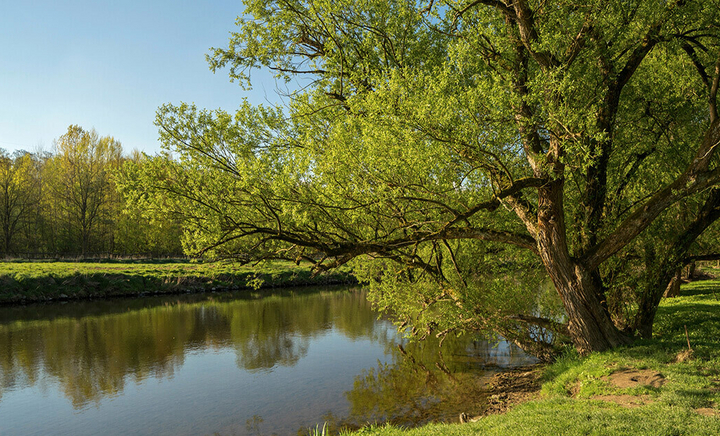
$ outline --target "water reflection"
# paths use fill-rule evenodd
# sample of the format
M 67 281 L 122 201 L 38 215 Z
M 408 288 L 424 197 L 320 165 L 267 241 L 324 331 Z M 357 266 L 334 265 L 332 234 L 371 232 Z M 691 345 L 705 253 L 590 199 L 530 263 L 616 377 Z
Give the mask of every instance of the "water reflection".
M 491 346 L 486 342 L 472 342 L 469 348 L 467 340 L 462 338 L 448 338 L 440 348 L 437 339 L 431 338 L 422 343 L 398 344 L 393 354 L 392 363 L 381 363 L 356 377 L 353 389 L 346 394 L 352 409 L 347 417 L 331 421 L 334 427 L 356 429 L 368 423 L 389 422 L 398 426 L 413 427 L 431 422 L 457 422 L 461 412 L 471 416 L 478 416 L 485 410 L 487 394 L 485 384 L 491 374 L 505 367 L 533 363 L 533 360 L 519 350 L 504 343 Z M 487 368 L 486 374 L 479 373 L 479 368 Z M 471 349 L 480 353 L 474 354 Z
M 375 317 L 363 292 L 340 292 L 336 293 L 284 296 L 270 296 L 262 299 L 226 301 L 222 298 L 196 302 L 177 299 L 164 301 L 159 305 L 104 315 L 51 316 L 64 310 L 63 306 L 44 306 L 15 312 L 16 321 L 6 320 L 0 327 L 0 370 L 2 391 L 15 387 L 21 378 L 28 385 L 36 384 L 40 370 L 59 380 L 65 394 L 77 409 L 104 396 L 115 395 L 122 390 L 129 376 L 136 383 L 149 377 L 169 378 L 184 361 L 185 356 L 190 350 L 232 347 L 237 350 L 237 363 L 240 368 L 251 371 L 271 369 L 276 366 L 292 366 L 306 354 L 310 338 L 323 333 L 333 326 L 350 338 L 372 335 Z M 33 317 L 40 311 L 55 319 L 20 320 L 23 315 Z
M 500 366 L 526 363 L 528 359 L 507 347 L 494 348 L 462 338 L 446 340 L 441 352 L 436 343 L 406 344 L 387 321 L 378 320 L 362 290 L 331 292 L 289 292 L 240 298 L 229 295 L 119 301 L 0 309 L 0 421 L 23 434 L 94 434 L 99 429 L 108 434 L 109 421 L 117 420 L 116 434 L 290 434 L 324 420 L 339 426 L 351 427 L 387 420 L 404 425 L 456 418 L 459 412 L 474 413 L 482 409 L 482 379 L 477 376 L 488 363 Z M 54 390 L 69 401 L 76 413 L 68 414 L 52 399 Z M 47 427 L 35 418 L 18 414 L 35 413 L 47 406 Z M 229 352 L 235 357 L 235 370 L 222 363 Z M 22 401 L 32 402 L 37 408 L 23 413 Z M 132 424 L 122 419 L 123 412 L 132 416 Z

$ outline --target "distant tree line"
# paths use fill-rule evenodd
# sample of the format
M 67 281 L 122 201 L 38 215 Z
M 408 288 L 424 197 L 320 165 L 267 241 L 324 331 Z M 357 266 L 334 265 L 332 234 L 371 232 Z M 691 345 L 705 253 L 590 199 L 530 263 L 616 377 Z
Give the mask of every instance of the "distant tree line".
M 125 162 L 131 161 L 141 167 L 146 156 L 136 151 L 124 157 L 121 143 L 110 136 L 99 136 L 95 130 L 87 130 L 72 124 L 66 132 L 55 141 L 52 152 L 37 152 L 17 151 L 11 154 L 0 148 L 0 257 L 89 256 L 101 253 L 105 255 L 143 255 L 164 256 L 182 254 L 181 239 L 181 223 L 171 218 L 145 218 L 140 210 L 127 202 L 117 191 L 116 177 Z

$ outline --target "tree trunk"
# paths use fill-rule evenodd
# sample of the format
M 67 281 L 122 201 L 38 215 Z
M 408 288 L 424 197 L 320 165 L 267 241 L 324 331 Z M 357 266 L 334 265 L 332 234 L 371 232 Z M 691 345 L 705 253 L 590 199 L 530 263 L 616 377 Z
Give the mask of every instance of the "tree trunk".
M 609 349 L 631 343 L 632 339 L 617 328 L 613 322 L 607 309 L 603 303 L 604 298 L 602 290 L 590 271 L 579 264 L 570 256 L 567 246 L 562 197 L 563 179 L 558 179 L 540 189 L 537 238 L 540 257 L 562 300 L 568 319 L 568 332 L 577 350 L 582 354 Z
M 696 274 L 696 262 L 693 261 L 688 265 L 687 270 L 687 278 L 690 282 L 691 281 L 693 280 Z
M 631 343 L 633 339 L 618 329 L 613 322 L 608 311 L 600 297 L 602 295 L 597 285 L 591 278 L 591 274 L 577 265 L 556 265 L 556 270 L 563 270 L 562 276 L 556 278 L 552 273 L 553 280 L 563 302 L 568 319 L 568 329 L 572 340 L 576 348 L 581 354 L 585 354 L 596 351 L 602 351 Z
M 681 278 L 681 270 L 677 270 L 676 274 L 670 281 L 665 290 L 663 297 L 668 298 L 673 298 L 678 296 L 680 292 Z
M 638 312 L 634 324 L 636 329 L 642 338 L 647 339 L 651 339 L 655 316 L 662 296 L 668 296 L 668 293 L 673 292 L 677 295 L 681 281 L 680 276 L 682 271 L 680 268 L 672 269 L 677 263 L 672 259 L 666 258 L 658 267 L 649 273 L 646 288 L 638 303 Z
M 10 255 L 11 233 L 8 227 L 9 226 L 3 225 L 3 249 L 6 256 Z

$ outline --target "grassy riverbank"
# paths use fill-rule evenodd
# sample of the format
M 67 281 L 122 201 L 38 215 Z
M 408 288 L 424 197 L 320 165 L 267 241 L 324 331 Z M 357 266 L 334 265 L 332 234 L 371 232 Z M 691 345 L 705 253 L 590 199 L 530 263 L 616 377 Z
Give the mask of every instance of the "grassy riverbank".
M 542 369 L 543 386 L 536 399 L 517 406 L 505 414 L 487 416 L 470 423 L 450 425 L 433 425 L 411 430 L 388 427 L 364 428 L 359 434 L 386 436 L 499 435 L 720 435 L 720 280 L 710 280 L 683 285 L 681 297 L 665 300 L 658 311 L 654 340 L 638 342 L 632 346 L 581 358 L 571 353 L 553 365 Z M 688 337 L 692 350 L 688 352 Z
M 352 278 L 346 270 L 335 271 L 313 277 L 308 265 L 298 265 L 288 262 L 272 262 L 259 266 L 242 266 L 232 263 L 156 262 L 0 262 L 0 304 L 26 303 L 59 300 L 178 293 L 205 292 L 215 290 L 237 290 L 245 288 L 333 284 L 351 282 Z

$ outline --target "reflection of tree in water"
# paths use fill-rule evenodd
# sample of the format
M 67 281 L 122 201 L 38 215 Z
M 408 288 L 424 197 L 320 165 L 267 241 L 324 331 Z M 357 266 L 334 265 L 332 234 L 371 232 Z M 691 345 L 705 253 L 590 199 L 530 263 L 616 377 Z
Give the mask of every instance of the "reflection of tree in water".
M 138 382 L 153 374 L 172 375 L 176 367 L 183 363 L 182 344 L 192 341 L 192 336 L 196 326 L 193 314 L 171 306 L 166 306 L 109 317 L 61 318 L 51 322 L 43 321 L 21 322 L 0 326 L 0 344 L 4 345 L 0 351 L 0 369 L 4 376 L 2 382 L 6 386 L 19 378 L 27 377 L 27 384 L 34 384 L 43 372 L 59 380 L 64 392 L 76 408 L 82 407 L 90 401 L 97 401 L 104 396 L 114 394 L 122 390 L 127 376 L 131 376 Z
M 394 353 L 392 364 L 380 364 L 377 368 L 369 370 L 356 378 L 353 390 L 345 393 L 351 405 L 350 417 L 332 422 L 334 427 L 358 428 L 369 423 L 389 422 L 396 425 L 412 427 L 431 422 L 450 422 L 457 421 L 461 412 L 471 416 L 480 414 L 486 406 L 487 392 L 484 387 L 485 381 L 481 364 L 481 358 L 498 359 L 498 349 L 487 342 L 477 342 L 464 338 L 448 338 L 440 349 L 436 340 L 430 339 L 423 343 L 412 343 L 405 346 L 399 344 Z M 528 357 L 510 347 L 508 364 L 523 364 L 528 362 Z
M 344 293 L 327 293 L 323 295 L 303 295 L 292 298 L 274 297 L 253 301 L 238 301 L 217 307 L 225 319 L 229 320 L 231 341 L 238 351 L 238 365 L 242 368 L 248 370 L 268 369 L 274 366 L 292 366 L 307 354 L 310 339 L 328 332 L 331 328 L 335 328 L 349 338 L 366 337 L 373 337 L 375 331 L 376 315 L 367 301 L 364 292 L 348 292 Z
M 307 353 L 309 339 L 333 327 L 351 338 L 374 335 L 375 316 L 361 291 L 300 295 L 293 298 L 272 297 L 255 300 L 236 300 L 225 302 L 208 300 L 189 304 L 175 302 L 123 312 L 117 310 L 107 315 L 79 316 L 69 304 L 70 315 L 62 316 L 63 307 L 57 307 L 58 313 L 47 316 L 51 321 L 29 313 L 30 321 L 4 319 L 0 327 L 0 394 L 6 389 L 36 384 L 44 373 L 59 381 L 64 392 L 76 408 L 122 391 L 128 378 L 139 382 L 149 377 L 169 377 L 183 364 L 186 352 L 197 349 L 218 349 L 232 347 L 238 351 L 238 364 L 242 369 L 255 370 L 281 365 L 292 366 Z
M 332 324 L 331 307 L 325 299 L 301 297 L 301 303 L 295 299 L 273 298 L 249 302 L 237 302 L 222 306 L 220 310 L 230 323 L 231 341 L 238 351 L 238 365 L 245 370 L 269 369 L 276 365 L 285 366 L 295 365 L 299 359 L 307 354 L 309 338 L 330 328 Z

